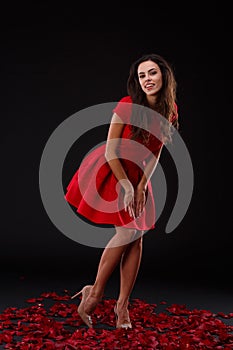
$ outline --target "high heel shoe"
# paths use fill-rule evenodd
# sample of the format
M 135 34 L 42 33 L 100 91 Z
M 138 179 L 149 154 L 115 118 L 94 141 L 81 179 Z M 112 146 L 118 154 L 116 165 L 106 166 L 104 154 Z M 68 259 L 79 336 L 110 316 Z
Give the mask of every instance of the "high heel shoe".
M 121 312 L 118 313 L 117 307 L 117 303 L 114 307 L 114 311 L 116 318 L 116 328 L 129 329 L 127 328 L 132 329 L 132 325 L 129 317 L 129 313 L 127 309 L 125 309 Z
M 93 323 L 90 315 L 87 314 L 84 310 L 84 306 L 87 298 L 89 294 L 92 287 L 92 285 L 86 285 L 78 292 L 75 295 L 71 296 L 71 299 L 73 299 L 79 295 L 82 294 L 82 298 L 80 303 L 78 307 L 78 312 L 80 316 L 83 321 L 89 328 L 93 328 Z

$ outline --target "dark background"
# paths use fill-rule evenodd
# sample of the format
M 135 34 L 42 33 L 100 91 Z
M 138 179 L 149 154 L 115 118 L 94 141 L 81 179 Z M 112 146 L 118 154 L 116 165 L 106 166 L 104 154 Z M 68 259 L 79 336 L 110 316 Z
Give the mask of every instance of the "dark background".
M 1 253 L 0 259 L 2 275 L 10 281 L 11 276 L 23 280 L 47 277 L 51 280 L 58 278 L 62 281 L 72 278 L 88 283 L 93 281 L 102 249 L 84 246 L 68 238 L 53 225 L 44 209 L 39 190 L 39 168 L 41 156 L 46 143 L 53 131 L 68 117 L 84 108 L 101 103 L 116 101 L 127 94 L 126 87 L 130 64 L 142 54 L 152 52 L 161 54 L 173 65 L 178 85 L 177 92 L 181 134 L 190 153 L 194 169 L 194 190 L 191 204 L 182 222 L 171 234 L 166 234 L 164 230 L 175 199 L 173 168 L 165 150 L 161 158 L 168 182 L 169 194 L 165 209 L 155 229 L 145 235 L 143 259 L 137 283 L 142 286 L 144 281 L 159 281 L 174 280 L 184 284 L 192 283 L 197 286 L 216 285 L 224 289 L 231 289 L 232 254 L 231 173 L 232 93 L 231 68 L 232 64 L 230 28 L 226 9 L 215 6 L 206 9 L 195 6 L 167 11 L 166 6 L 160 10 L 142 6 L 133 13 L 128 9 L 113 10 L 106 16 L 100 16 L 68 7 L 48 9 L 44 4 L 39 7 L 15 8 L 13 12 L 8 9 L 2 30 L 1 49 L 1 231 L 0 239 Z M 102 128 L 79 141 L 80 152 L 102 138 L 106 130 Z M 64 184 L 76 167 L 75 158 L 73 164 L 69 161 L 64 173 Z

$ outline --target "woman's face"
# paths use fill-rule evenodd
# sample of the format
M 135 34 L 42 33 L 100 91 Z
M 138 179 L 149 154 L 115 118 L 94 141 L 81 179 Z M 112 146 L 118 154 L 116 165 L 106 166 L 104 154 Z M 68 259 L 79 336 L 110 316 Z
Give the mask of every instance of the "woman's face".
M 154 62 L 149 60 L 149 61 L 142 62 L 138 67 L 138 72 L 137 70 L 139 82 L 142 89 L 145 93 L 146 95 L 151 96 L 156 95 L 161 88 L 162 86 L 162 74 L 160 69 L 158 65 Z

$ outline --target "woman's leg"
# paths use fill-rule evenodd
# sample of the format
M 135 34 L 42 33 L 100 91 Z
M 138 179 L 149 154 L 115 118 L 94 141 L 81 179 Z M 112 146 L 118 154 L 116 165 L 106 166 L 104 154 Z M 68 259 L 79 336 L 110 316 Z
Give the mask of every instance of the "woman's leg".
M 100 260 L 96 277 L 95 282 L 85 303 L 84 309 L 87 314 L 90 314 L 95 308 L 98 302 L 102 297 L 107 282 L 116 267 L 120 262 L 123 254 L 127 248 L 132 242 L 133 237 L 135 236 L 136 230 L 132 229 L 128 229 L 121 227 L 116 227 L 116 233 L 105 248 L 103 252 Z
M 120 267 L 120 291 L 118 299 L 118 304 L 122 304 L 127 303 L 135 283 L 140 265 L 141 261 L 142 253 L 142 234 L 141 236 L 129 244 L 122 256 Z
M 129 298 L 135 283 L 138 273 L 141 261 L 142 253 L 142 242 L 143 244 L 142 232 L 140 237 L 135 240 L 129 244 L 122 257 L 120 267 L 120 290 L 117 302 L 118 327 L 126 326 L 131 327 L 131 325 L 128 310 L 128 306 Z

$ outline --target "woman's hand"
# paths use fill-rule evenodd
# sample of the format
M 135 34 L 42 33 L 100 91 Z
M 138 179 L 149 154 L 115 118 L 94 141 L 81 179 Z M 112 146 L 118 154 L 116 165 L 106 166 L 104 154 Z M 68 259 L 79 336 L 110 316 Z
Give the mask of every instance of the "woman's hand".
M 137 187 L 136 191 L 135 192 L 134 206 L 135 210 L 135 215 L 136 217 L 140 217 L 145 206 L 146 200 L 145 189 L 141 187 Z
M 124 207 L 125 211 L 128 211 L 129 215 L 133 218 L 135 218 L 134 198 L 134 189 L 132 183 L 127 179 L 123 179 L 119 180 L 119 182 L 124 189 L 125 193 L 124 194 Z

